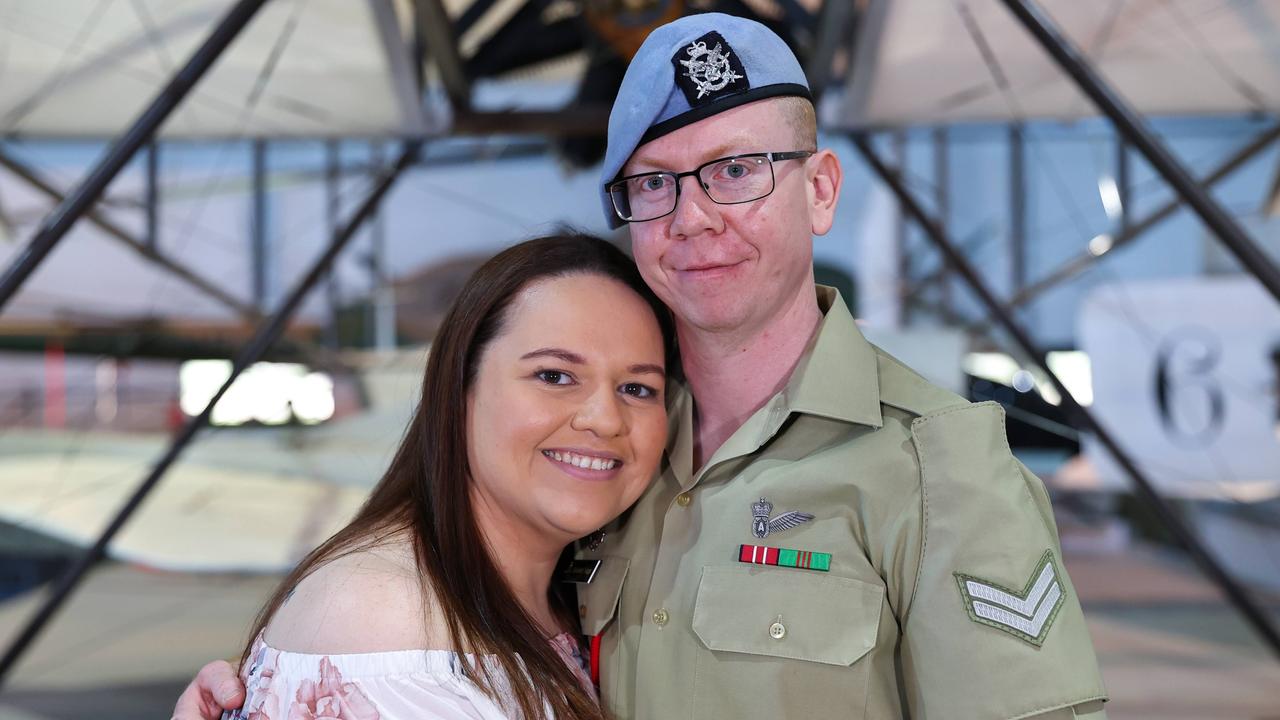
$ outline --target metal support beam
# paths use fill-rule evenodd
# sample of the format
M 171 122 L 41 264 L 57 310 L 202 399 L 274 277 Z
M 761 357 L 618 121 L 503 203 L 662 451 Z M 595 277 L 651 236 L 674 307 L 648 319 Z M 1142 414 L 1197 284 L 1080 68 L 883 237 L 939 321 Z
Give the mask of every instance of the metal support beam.
M 610 107 L 606 104 L 576 106 L 570 110 L 554 111 L 487 111 L 455 110 L 450 135 L 485 136 L 497 134 L 529 134 L 551 137 L 598 136 L 606 134 Z
M 1062 264 L 1046 275 L 1013 295 L 1005 305 L 1005 310 L 1012 310 L 1035 299 L 1052 287 L 1083 272 L 1097 262 L 1100 257 L 1086 251 Z M 1280 124 L 1261 133 L 1234 154 L 1201 181 L 1205 188 L 1212 187 L 1254 158 L 1274 142 L 1280 138 Z M 1108 253 L 1130 243 L 1161 222 L 1170 217 L 1182 207 L 1182 198 L 1175 198 L 1139 220 L 1128 222 L 1126 228 L 1114 237 Z M 1127 203 L 1124 210 L 1126 217 L 1132 217 Z
M 159 145 L 153 140 L 147 147 L 146 158 L 145 201 L 146 226 L 145 243 L 148 250 L 154 253 L 158 250 L 159 242 Z
M 441 0 L 414 0 L 416 31 L 425 44 L 426 51 L 434 60 L 446 93 L 455 112 L 471 108 L 471 85 L 457 45 L 452 23 Z
M 950 167 L 949 156 L 950 146 L 946 126 L 939 126 L 933 130 L 934 174 L 934 182 L 936 215 L 945 232 L 950 226 L 951 213 L 950 202 Z M 951 307 L 951 284 L 948 278 L 947 267 L 944 263 L 937 269 L 940 303 L 944 307 Z M 918 283 L 917 287 L 923 286 Z
M 391 350 L 396 346 L 396 334 L 395 329 L 396 319 L 395 292 L 388 272 L 385 215 L 379 210 L 372 219 L 370 264 L 371 286 L 371 311 L 372 347 L 381 350 Z M 371 163 L 380 165 L 383 158 L 383 145 L 378 141 L 370 147 Z
M 230 294 L 219 285 L 198 275 L 195 271 L 168 257 L 158 250 L 150 248 L 146 242 L 138 239 L 97 211 L 90 209 L 85 212 L 85 219 L 110 237 L 123 243 L 151 263 L 165 270 L 234 312 L 247 322 L 254 323 L 261 317 L 253 307 Z M 0 150 L 0 166 L 48 197 L 61 207 L 66 201 L 65 195 L 26 165 Z
M 1263 249 L 1257 246 L 1234 219 L 1192 177 L 1172 155 L 1151 129 L 1093 69 L 1083 55 L 1032 0 L 1003 0 L 1005 5 L 1080 88 L 1114 124 L 1127 141 L 1133 144 L 1236 257 L 1244 268 L 1255 276 L 1276 300 L 1280 302 L 1280 271 Z
M 894 170 L 890 169 L 876 153 L 867 137 L 856 133 L 852 140 L 873 170 L 894 193 L 904 211 L 918 223 L 925 235 L 942 254 L 955 273 L 962 278 L 1021 350 L 1036 363 L 1062 397 L 1064 409 L 1079 422 L 1084 429 L 1094 434 L 1133 481 L 1136 495 L 1169 533 L 1187 552 L 1208 578 L 1223 591 L 1229 601 L 1255 629 L 1269 649 L 1280 659 L 1280 636 L 1270 619 L 1243 588 L 1218 563 L 1181 519 L 1157 492 L 1135 463 L 1112 436 L 1087 409 L 1079 405 L 1070 391 L 1048 365 L 1045 352 L 1034 342 L 1029 334 L 1003 307 L 975 269 L 957 249 L 937 222 L 923 210 Z
M 201 414 L 188 420 L 146 478 L 117 513 L 93 545 L 81 555 L 67 572 L 59 578 L 46 600 L 22 629 L 0 659 L 0 689 L 22 655 L 69 597 L 86 575 L 105 555 L 107 546 L 209 420 L 215 406 L 243 371 L 259 360 L 271 345 L 277 341 L 303 300 L 331 267 L 335 260 L 366 220 L 370 218 L 397 179 L 416 159 L 421 141 L 408 142 L 394 164 L 385 170 L 361 206 L 331 239 L 330 244 L 292 289 L 276 311 L 262 324 L 236 357 L 229 377 L 209 401 Z
M 495 0 L 473 0 L 466 8 L 453 26 L 452 31 L 457 38 L 462 38 L 495 4 Z
M 325 192 L 327 227 L 328 232 L 335 234 L 341 221 L 340 214 L 340 182 L 341 172 L 340 143 L 335 140 L 329 140 L 325 147 Z M 324 280 L 326 303 L 328 312 L 323 331 L 324 345 L 331 349 L 339 348 L 338 325 L 340 297 L 336 274 L 331 267 Z
M 120 171 L 132 158 L 141 147 L 151 140 L 158 129 L 267 0 L 239 0 L 204 42 L 125 133 L 109 150 L 78 188 L 45 219 L 35 236 L 0 280 L 0 312 L 25 281 L 76 222 L 89 210 Z
M 264 139 L 255 139 L 251 146 L 252 159 L 251 181 L 250 280 L 254 305 L 260 311 L 267 306 L 268 298 L 268 242 L 267 163 L 267 145 Z
M 914 287 L 911 279 L 912 267 L 911 258 L 907 250 L 909 230 L 904 209 L 898 203 L 894 229 L 895 266 L 897 294 L 897 323 L 899 327 L 906 325 L 910 319 L 910 308 L 913 303 Z M 907 148 L 905 131 L 899 128 L 890 135 L 895 158 L 901 167 L 907 164 Z
M 1026 284 L 1027 279 L 1026 254 L 1027 237 L 1026 188 L 1026 174 L 1024 128 L 1020 123 L 1012 123 L 1008 129 L 1009 159 L 1010 221 L 1009 236 L 1010 258 L 1010 280 L 1013 291 L 1018 293 Z
M 1132 196 L 1131 165 L 1128 144 L 1123 137 L 1117 136 L 1116 141 L 1116 165 L 1115 178 L 1116 188 L 1119 205 L 1118 234 L 1123 234 L 1127 232 L 1130 226 L 1131 212 L 1130 204 Z

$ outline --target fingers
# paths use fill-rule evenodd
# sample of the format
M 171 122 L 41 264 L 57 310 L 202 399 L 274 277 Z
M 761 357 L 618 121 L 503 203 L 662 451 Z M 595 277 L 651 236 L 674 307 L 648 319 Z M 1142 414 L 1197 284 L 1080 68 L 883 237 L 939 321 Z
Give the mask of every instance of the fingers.
M 223 709 L 232 709 L 240 707 L 246 698 L 244 688 L 231 665 L 225 661 L 220 660 L 206 664 L 184 691 L 175 705 L 173 720 L 220 720 Z
M 195 680 L 200 689 L 208 693 L 221 708 L 226 709 L 239 708 L 245 699 L 245 688 L 238 677 L 234 668 L 225 660 L 218 660 L 207 664 L 199 671 Z

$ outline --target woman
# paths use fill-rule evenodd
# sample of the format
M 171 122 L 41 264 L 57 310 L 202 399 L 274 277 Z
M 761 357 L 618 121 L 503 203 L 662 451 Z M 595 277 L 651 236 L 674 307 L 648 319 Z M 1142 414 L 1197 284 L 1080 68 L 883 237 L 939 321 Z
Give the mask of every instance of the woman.
M 530 240 L 496 255 L 471 277 L 445 320 L 429 354 L 421 402 L 390 467 L 352 522 L 302 560 L 260 612 L 241 662 L 248 698 L 235 717 L 255 720 L 449 718 L 599 718 L 601 714 L 578 652 L 576 617 L 560 599 L 553 576 L 567 545 L 606 524 L 636 500 L 651 480 L 665 442 L 664 375 L 671 334 L 665 308 L 649 292 L 628 257 L 600 239 L 568 235 Z

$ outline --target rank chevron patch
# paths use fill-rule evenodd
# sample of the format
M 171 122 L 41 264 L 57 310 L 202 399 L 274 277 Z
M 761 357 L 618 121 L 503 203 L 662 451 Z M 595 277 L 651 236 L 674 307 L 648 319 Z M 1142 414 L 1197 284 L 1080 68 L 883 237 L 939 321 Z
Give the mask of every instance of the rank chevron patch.
M 1064 600 L 1064 589 L 1052 551 L 1048 549 L 1042 557 L 1022 591 L 1009 589 L 984 579 L 960 573 L 954 573 L 971 620 L 1006 632 L 1038 648 L 1041 646 Z

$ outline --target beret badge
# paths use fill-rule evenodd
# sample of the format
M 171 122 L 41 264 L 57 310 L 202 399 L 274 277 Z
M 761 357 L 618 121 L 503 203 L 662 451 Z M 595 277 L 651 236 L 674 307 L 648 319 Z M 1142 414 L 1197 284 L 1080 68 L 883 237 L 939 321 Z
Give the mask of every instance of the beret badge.
M 672 58 L 677 83 L 691 107 L 703 105 L 724 96 L 746 91 L 751 87 L 742 63 L 728 43 L 719 33 L 713 31 L 707 33 L 690 44 L 681 48 Z

